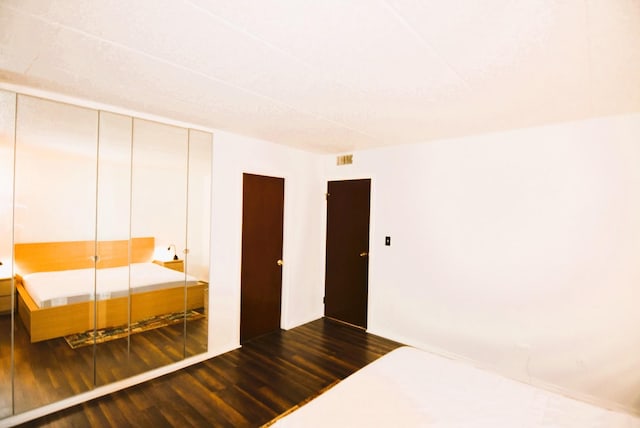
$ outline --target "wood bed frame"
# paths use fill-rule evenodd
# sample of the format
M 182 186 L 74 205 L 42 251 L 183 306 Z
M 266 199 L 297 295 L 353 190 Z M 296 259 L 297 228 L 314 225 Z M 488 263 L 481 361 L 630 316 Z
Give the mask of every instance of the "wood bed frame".
M 102 328 L 126 325 L 129 321 L 134 322 L 153 316 L 185 310 L 184 286 L 132 294 L 128 296 L 96 301 L 89 301 L 39 309 L 23 285 L 21 275 L 37 272 L 90 268 L 94 267 L 94 255 L 98 253 L 99 259 L 95 265 L 98 269 L 111 267 L 126 266 L 129 262 L 129 249 L 131 245 L 131 263 L 152 262 L 155 243 L 153 236 L 128 240 L 106 241 L 75 241 L 15 244 L 14 250 L 16 269 L 16 287 L 18 294 L 18 313 L 29 333 L 32 343 L 82 332 L 96 328 Z M 208 283 L 200 282 L 196 285 L 187 287 L 186 310 L 204 307 L 204 297 Z

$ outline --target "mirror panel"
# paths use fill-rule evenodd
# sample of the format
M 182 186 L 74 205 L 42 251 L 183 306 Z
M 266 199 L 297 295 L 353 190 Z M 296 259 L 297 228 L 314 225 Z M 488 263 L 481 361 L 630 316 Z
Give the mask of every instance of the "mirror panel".
M 130 376 L 129 357 L 129 315 L 130 301 L 129 297 L 130 255 L 129 237 L 130 231 L 130 214 L 132 118 L 128 116 L 99 111 L 97 206 L 97 245 L 99 257 L 96 266 L 96 294 L 97 298 L 96 317 L 97 321 L 95 373 L 96 386 L 104 385 Z
M 185 267 L 187 275 L 196 279 L 204 285 L 203 296 L 203 307 L 194 309 L 204 315 L 203 319 L 186 322 L 186 357 L 202 353 L 207 351 L 208 335 L 208 294 L 210 255 L 210 226 L 211 192 L 212 140 L 212 133 L 194 130 L 189 130 L 188 205 L 187 232 L 187 246 L 189 250 L 185 257 Z
M 210 250 L 210 221 L 212 134 L 0 90 L 0 234 L 0 285 L 9 280 L 7 297 L 0 287 L 0 419 L 30 410 L 206 351 L 208 328 L 207 314 Z M 70 279 L 37 278 L 43 272 L 70 272 L 82 276 L 77 286 Z M 163 271 L 162 280 L 148 278 L 148 265 Z M 43 294 L 31 289 L 39 282 L 45 284 Z M 57 295 L 58 289 L 70 289 L 68 296 Z M 3 311 L 5 299 L 10 309 Z M 113 267 L 121 272 L 114 277 Z
M 13 259 L 13 179 L 15 113 L 16 97 L 15 93 L 0 91 L 0 264 L 0 316 L 0 419 L 13 414 L 12 385 L 12 324 L 14 315 L 12 309 L 15 297 L 14 292 L 12 259 Z
M 92 346 L 71 349 L 63 336 L 93 328 L 94 261 L 91 257 L 95 252 L 97 132 L 98 118 L 97 111 L 18 94 L 15 151 L 14 257 L 16 273 L 23 277 L 26 291 L 18 284 L 18 290 L 23 297 L 19 299 L 19 317 L 15 317 L 14 359 L 15 363 L 14 404 L 16 414 L 92 389 L 94 383 L 94 362 Z M 78 275 L 76 283 L 65 278 L 40 277 L 39 282 L 33 274 L 48 271 L 60 272 L 71 269 Z M 38 293 L 33 290 L 37 283 L 42 287 Z M 64 288 L 69 294 L 58 294 Z
M 153 251 L 147 258 L 133 259 L 131 274 L 132 288 L 138 283 L 145 288 L 143 293 L 132 289 L 131 302 L 132 323 L 151 321 L 151 326 L 163 326 L 131 335 L 131 353 L 130 360 L 134 371 L 144 371 L 175 362 L 184 358 L 185 298 L 185 280 L 183 251 L 186 247 L 187 173 L 187 129 L 139 119 L 133 120 L 131 239 L 148 238 L 153 240 Z M 146 277 L 153 277 L 153 281 L 144 281 Z

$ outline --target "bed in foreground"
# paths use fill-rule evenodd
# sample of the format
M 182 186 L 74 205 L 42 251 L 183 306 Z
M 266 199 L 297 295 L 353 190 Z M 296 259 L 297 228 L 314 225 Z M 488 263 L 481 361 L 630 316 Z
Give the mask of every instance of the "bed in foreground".
M 640 419 L 629 415 L 607 410 L 484 371 L 462 362 L 452 360 L 410 347 L 402 347 L 391 352 L 360 370 L 305 405 L 275 422 L 273 427 L 416 427 L 421 426 L 451 428 L 463 427 L 512 428 L 518 427 L 607 428 L 640 428 Z
M 204 307 L 206 283 L 184 274 L 152 263 L 155 241 L 153 237 L 113 241 L 77 241 L 15 244 L 15 258 L 18 271 L 16 286 L 18 294 L 18 313 L 30 335 L 31 343 L 91 330 L 118 326 L 155 316 Z M 96 253 L 100 255 L 97 263 L 93 261 Z

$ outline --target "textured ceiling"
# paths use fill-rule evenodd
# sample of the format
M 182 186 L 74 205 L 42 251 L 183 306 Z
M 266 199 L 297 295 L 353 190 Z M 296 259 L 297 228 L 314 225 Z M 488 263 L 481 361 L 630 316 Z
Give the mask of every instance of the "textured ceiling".
M 0 0 L 0 81 L 37 88 L 290 145 L 311 151 L 331 153 L 496 131 L 592 117 L 640 111 L 640 0 L 235 0 L 111 0 Z

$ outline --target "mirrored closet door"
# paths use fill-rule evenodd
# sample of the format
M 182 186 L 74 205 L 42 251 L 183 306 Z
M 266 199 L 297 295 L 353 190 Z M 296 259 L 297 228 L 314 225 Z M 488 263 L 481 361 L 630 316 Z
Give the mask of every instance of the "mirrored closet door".
M 202 286 L 203 298 L 205 305 L 200 312 L 205 319 L 208 315 L 208 284 L 210 260 L 209 245 L 210 247 L 209 228 L 211 213 L 210 201 L 211 187 L 212 133 L 194 130 L 189 130 L 188 147 L 188 187 L 187 210 L 187 250 L 185 254 L 185 271 L 192 282 L 197 280 Z M 207 323 L 203 320 L 193 320 L 185 323 L 185 357 L 196 355 L 207 351 Z M 200 296 L 197 294 L 188 296 L 192 299 L 190 306 L 195 307 Z
M 0 312 L 0 419 L 29 410 L 207 351 L 211 167 L 212 134 L 0 90 L 0 232 L 4 235 L 0 243 L 0 285 L 7 283 L 7 297 L 0 286 L 0 305 L 6 300 L 9 306 Z
M 71 349 L 64 341 L 63 336 L 91 329 L 95 279 L 94 261 L 96 228 L 96 176 L 98 129 L 98 112 L 93 110 L 18 94 L 15 149 L 14 259 L 16 272 L 24 280 L 17 283 L 21 298 L 18 303 L 18 315 L 15 319 L 14 364 L 14 407 L 17 414 L 91 389 L 94 384 L 93 348 L 89 347 Z
M 153 264 L 140 271 L 132 270 L 132 281 L 143 281 L 145 277 L 161 272 L 167 276 L 166 283 L 172 286 L 156 292 L 159 297 L 151 299 L 144 293 L 132 295 L 131 309 L 137 321 L 160 315 L 170 317 L 167 327 L 146 335 L 132 335 L 131 340 L 132 354 L 145 361 L 153 368 L 171 363 L 184 358 L 184 328 L 186 309 L 186 297 L 184 259 L 183 251 L 186 247 L 187 179 L 187 161 L 188 133 L 187 129 L 134 118 L 133 130 L 132 205 L 131 222 L 132 237 L 153 239 Z
M 5 91 L 0 91 L 0 264 L 0 316 L 0 419 L 11 415 L 13 411 L 13 351 L 12 345 L 14 313 L 13 309 L 15 296 L 13 277 L 13 177 L 15 116 L 16 94 Z
M 93 340 L 89 337 L 85 338 L 92 346 L 95 341 L 96 385 L 104 385 L 130 376 L 132 372 L 129 354 L 130 294 L 130 268 L 132 249 L 130 244 L 131 182 L 131 152 L 133 119 L 128 116 L 99 111 L 98 162 L 97 166 L 96 235 L 97 246 L 96 279 L 96 328 Z M 108 328 L 117 327 L 116 332 Z

